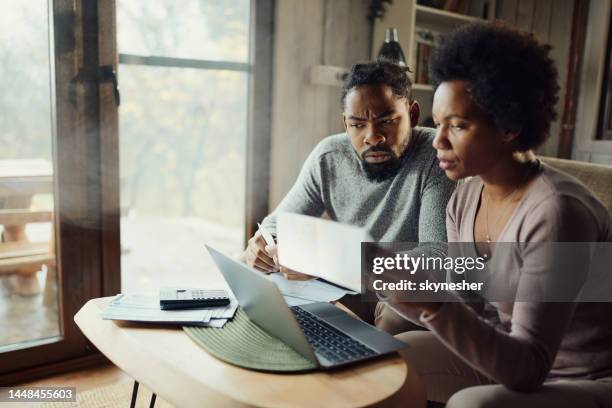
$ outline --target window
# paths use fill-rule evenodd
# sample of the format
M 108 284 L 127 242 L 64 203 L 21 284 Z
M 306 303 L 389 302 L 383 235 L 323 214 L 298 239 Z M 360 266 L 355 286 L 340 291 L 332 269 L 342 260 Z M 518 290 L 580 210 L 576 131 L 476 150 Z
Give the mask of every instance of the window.
M 166 285 L 202 285 L 202 272 L 211 266 L 202 245 L 209 242 L 234 255 L 243 249 L 245 234 L 247 142 L 250 62 L 249 58 L 251 1 L 247 0 L 193 0 L 173 1 L 119 0 L 117 4 L 117 27 L 121 100 L 119 119 L 121 199 L 122 291 L 142 292 Z
M 612 140 L 612 54 L 612 24 L 609 24 L 609 31 L 607 43 L 607 49 L 605 63 L 605 76 L 603 80 L 601 89 L 602 95 L 599 117 L 598 136 L 599 139 Z

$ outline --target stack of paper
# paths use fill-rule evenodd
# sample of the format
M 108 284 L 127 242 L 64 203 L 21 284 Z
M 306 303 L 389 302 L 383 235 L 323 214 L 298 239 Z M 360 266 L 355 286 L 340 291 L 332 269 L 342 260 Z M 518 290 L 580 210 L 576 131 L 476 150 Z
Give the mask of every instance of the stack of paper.
M 163 324 L 172 324 L 194 326 L 222 327 L 227 321 L 233 317 L 238 306 L 237 300 L 232 296 L 230 304 L 225 306 L 210 308 L 179 310 L 161 310 L 158 297 L 150 295 L 130 295 L 118 294 L 101 314 L 102 319 L 158 323 Z
M 268 274 L 268 279 L 275 283 L 278 287 L 285 300 L 289 306 L 295 306 L 317 302 L 329 302 L 337 300 L 347 294 L 355 294 L 355 292 L 327 283 L 317 279 L 313 279 L 304 281 L 293 280 L 289 280 L 279 273 Z
M 320 278 L 360 294 L 361 288 L 361 243 L 373 241 L 365 229 L 315 217 L 289 213 L 280 213 L 277 218 L 278 256 L 280 264 L 292 270 Z

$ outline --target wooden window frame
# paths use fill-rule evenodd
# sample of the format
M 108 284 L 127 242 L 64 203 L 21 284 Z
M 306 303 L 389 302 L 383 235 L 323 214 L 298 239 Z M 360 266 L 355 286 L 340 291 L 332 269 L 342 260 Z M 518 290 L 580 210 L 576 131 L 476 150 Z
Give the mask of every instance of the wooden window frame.
M 599 140 L 597 136 L 599 121 L 599 106 L 602 96 L 602 86 L 605 74 L 606 43 L 608 36 L 611 17 L 612 0 L 589 1 L 589 14 L 581 69 L 578 102 L 576 113 L 574 147 L 572 154 L 573 158 L 585 158 L 594 154 L 612 154 L 612 140 Z
M 607 53 L 604 66 L 605 74 L 601 87 L 602 91 L 602 96 L 600 104 L 600 109 L 597 139 L 612 141 L 612 23 L 609 23 L 608 32 L 607 49 Z
M 275 0 L 250 0 L 249 57 L 247 63 L 153 56 L 145 56 L 119 53 L 119 64 L 214 70 L 227 70 L 248 73 L 247 141 L 246 174 L 245 233 L 243 245 L 257 231 L 257 223 L 269 213 L 270 151 L 271 145 L 272 80 Z
M 270 211 L 269 205 L 272 117 L 272 102 L 274 30 L 274 24 L 276 5 L 276 0 L 251 0 L 251 21 L 250 52 L 251 74 L 248 81 L 247 149 L 246 178 L 246 214 L 245 243 L 257 231 L 257 225 Z
M 101 81 L 99 67 L 107 65 L 117 70 L 118 58 L 116 39 L 116 0 L 48 0 L 52 6 L 49 11 L 52 28 L 51 45 L 53 88 L 52 97 L 55 191 L 57 260 L 59 292 L 63 294 L 58 309 L 63 328 L 60 340 L 2 354 L 0 385 L 13 385 L 49 375 L 83 368 L 107 361 L 80 332 L 72 318 L 89 299 L 117 294 L 120 290 L 120 204 L 118 113 L 112 81 Z M 269 190 L 272 96 L 272 80 L 275 0 L 251 0 L 251 17 L 248 91 L 245 242 L 256 231 L 256 223 L 269 213 Z
M 52 68 L 52 97 L 55 219 L 55 235 L 58 278 L 60 337 L 43 344 L 37 341 L 35 346 L 3 353 L 0 371 L 0 385 L 15 384 L 49 374 L 51 369 L 56 373 L 100 361 L 100 357 L 75 324 L 72 317 L 89 299 L 116 293 L 119 289 L 119 229 L 117 115 L 112 84 L 101 82 L 99 68 L 102 64 L 116 66 L 114 41 L 104 40 L 114 28 L 114 0 L 50 0 L 49 15 Z

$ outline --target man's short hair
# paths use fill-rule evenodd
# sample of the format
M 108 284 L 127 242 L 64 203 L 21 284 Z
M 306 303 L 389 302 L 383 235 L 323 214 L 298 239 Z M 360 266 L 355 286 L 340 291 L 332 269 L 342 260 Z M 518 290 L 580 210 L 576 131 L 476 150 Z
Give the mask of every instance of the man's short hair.
M 556 118 L 555 107 L 558 97 L 557 70 L 553 60 L 549 57 L 550 46 L 540 44 L 533 34 L 517 30 L 501 23 L 474 23 L 458 28 L 443 39 L 432 55 L 430 62 L 433 79 L 436 84 L 454 80 L 466 81 L 473 101 L 488 114 L 500 130 L 519 131 L 518 141 L 520 150 L 528 150 L 540 146 L 547 138 L 552 120 Z
M 366 85 L 386 85 L 390 87 L 394 95 L 399 98 L 406 98 L 411 99 L 411 91 L 412 83 L 408 75 L 409 70 L 407 67 L 403 67 L 391 62 L 377 60 L 372 62 L 354 64 L 344 81 L 341 99 L 342 106 L 344 107 L 346 96 L 352 89 Z

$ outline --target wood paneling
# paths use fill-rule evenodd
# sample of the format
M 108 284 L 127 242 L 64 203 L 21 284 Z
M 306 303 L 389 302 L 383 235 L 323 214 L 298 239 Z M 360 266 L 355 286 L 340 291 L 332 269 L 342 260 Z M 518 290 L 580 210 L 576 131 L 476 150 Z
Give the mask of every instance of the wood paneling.
M 340 66 L 348 66 L 367 59 L 370 41 L 370 27 L 367 20 L 368 0 L 285 0 L 276 3 L 272 130 L 271 168 L 270 179 L 270 211 L 274 208 L 294 183 L 304 160 L 318 142 L 326 136 L 342 131 L 341 121 L 340 88 L 311 84 L 309 80 L 310 67 L 325 64 Z
M 567 67 L 566 80 L 563 86 L 564 92 L 562 100 L 562 108 L 560 116 L 560 129 L 557 155 L 561 158 L 571 159 L 572 154 L 575 125 L 576 106 L 578 99 L 578 89 L 580 74 L 580 63 L 585 43 L 585 38 L 586 28 L 588 21 L 588 15 L 589 3 L 584 1 L 574 0 L 574 6 L 571 29 L 570 43 L 570 47 L 568 51 L 568 62 Z
M 567 73 L 569 53 L 571 38 L 572 16 L 574 4 L 573 0 L 554 0 L 551 10 L 551 16 L 549 30 L 549 43 L 552 47 L 550 55 L 556 63 L 558 74 L 558 83 L 560 87 L 559 100 L 555 108 L 558 118 L 551 124 L 550 136 L 545 144 L 539 149 L 539 153 L 548 156 L 552 156 L 556 157 L 558 153 L 559 139 L 561 128 L 561 119 L 563 103 L 563 97 L 566 91 L 565 86 L 567 79 Z
M 555 62 L 558 72 L 558 83 L 561 88 L 559 94 L 560 99 L 556 106 L 558 117 L 551 125 L 550 136 L 544 145 L 539 149 L 539 153 L 549 156 L 557 156 L 559 141 L 559 135 L 561 130 L 560 123 L 563 96 L 566 90 L 564 88 L 567 81 L 567 70 L 571 37 L 572 17 L 574 2 L 570 0 L 498 0 L 497 7 L 497 18 L 514 25 L 521 29 L 535 33 L 542 42 L 547 43 L 552 47 L 550 55 Z
M 252 71 L 249 76 L 248 90 L 249 98 L 247 151 L 246 216 L 245 242 L 256 232 L 257 224 L 268 212 L 270 165 L 272 98 L 273 58 L 274 19 L 275 0 L 251 0 L 251 19 L 250 54 L 249 59 L 252 66 Z
M 498 0 L 497 5 L 497 18 L 506 22 L 512 25 L 514 25 L 516 21 L 517 10 L 518 4 L 518 0 Z
M 519 0 L 516 15 L 516 26 L 522 30 L 531 31 L 533 30 L 533 22 L 536 0 Z
M 533 17 L 532 30 L 538 37 L 541 42 L 548 43 L 549 39 L 552 0 L 537 0 L 535 3 L 534 15 Z

